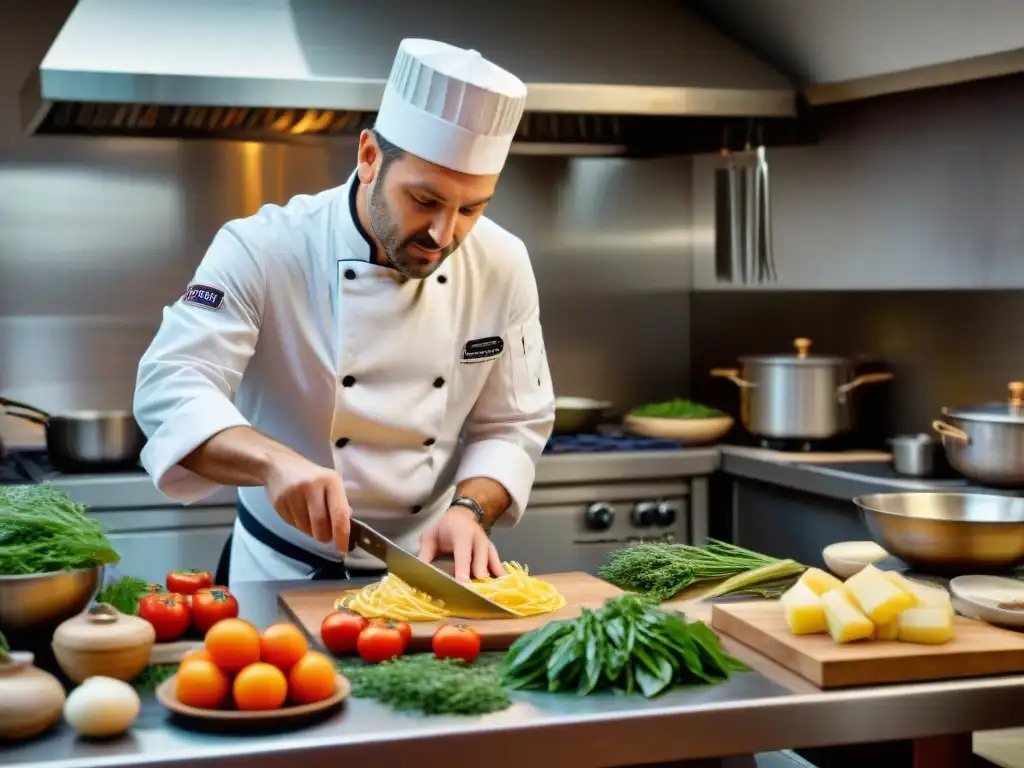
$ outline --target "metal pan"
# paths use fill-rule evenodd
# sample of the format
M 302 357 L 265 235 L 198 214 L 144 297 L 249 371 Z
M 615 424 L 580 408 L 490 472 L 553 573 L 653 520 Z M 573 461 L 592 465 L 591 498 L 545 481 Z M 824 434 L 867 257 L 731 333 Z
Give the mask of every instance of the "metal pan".
M 76 411 L 55 415 L 26 404 L 0 397 L 0 407 L 6 415 L 34 422 L 45 428 L 47 454 L 50 461 L 57 470 L 70 472 L 93 470 L 99 471 L 122 468 L 137 464 L 145 441 L 145 437 L 130 411 Z

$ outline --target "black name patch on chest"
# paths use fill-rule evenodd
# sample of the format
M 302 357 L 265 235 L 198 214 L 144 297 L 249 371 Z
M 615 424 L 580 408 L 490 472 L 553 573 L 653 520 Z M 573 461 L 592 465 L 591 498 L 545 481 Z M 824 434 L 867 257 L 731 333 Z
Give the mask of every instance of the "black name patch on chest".
M 500 335 L 467 341 L 463 348 L 460 363 L 474 363 L 486 361 L 499 357 L 504 352 L 504 342 Z

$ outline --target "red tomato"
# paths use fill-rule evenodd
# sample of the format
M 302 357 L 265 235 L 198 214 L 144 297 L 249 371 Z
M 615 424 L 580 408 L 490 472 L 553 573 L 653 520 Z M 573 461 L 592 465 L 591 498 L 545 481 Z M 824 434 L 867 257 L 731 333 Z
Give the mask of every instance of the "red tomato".
M 342 610 L 332 612 L 326 616 L 322 623 L 320 631 L 321 640 L 325 648 L 333 654 L 342 654 L 354 652 L 357 647 L 357 641 L 360 634 L 369 622 L 363 617 L 351 611 Z
M 180 595 L 168 596 L 157 594 L 150 594 L 141 599 L 139 609 L 139 616 L 152 624 L 155 630 L 157 641 L 171 641 L 179 639 L 188 629 L 190 622 L 190 613 L 189 608 Z
M 376 663 L 392 659 L 401 655 L 405 648 L 405 642 L 400 631 L 397 626 L 391 623 L 379 622 L 372 622 L 358 635 L 357 650 L 360 657 L 369 662 Z
M 480 653 L 481 645 L 481 638 L 475 629 L 469 626 L 461 625 L 445 625 L 437 629 L 432 638 L 431 644 L 433 652 L 438 659 L 455 658 L 470 662 L 474 661 Z
M 381 619 L 374 619 L 369 623 L 397 629 L 403 640 L 403 651 L 408 645 L 412 634 L 410 625 L 406 622 L 400 621 L 393 621 Z
M 188 595 L 192 594 L 204 587 L 213 587 L 213 576 L 208 572 L 196 570 L 189 571 L 174 571 L 167 574 L 166 584 L 168 591 Z
M 217 588 L 203 588 L 191 596 L 192 620 L 195 627 L 203 636 L 216 623 L 225 618 L 234 618 L 238 616 L 239 606 L 236 598 L 225 589 Z

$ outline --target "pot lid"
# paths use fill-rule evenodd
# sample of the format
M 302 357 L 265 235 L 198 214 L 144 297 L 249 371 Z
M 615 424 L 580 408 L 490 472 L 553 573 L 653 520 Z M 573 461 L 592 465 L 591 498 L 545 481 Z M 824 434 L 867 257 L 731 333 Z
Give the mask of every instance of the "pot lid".
M 800 365 L 842 365 L 847 363 L 847 359 L 840 356 L 824 356 L 810 355 L 810 350 L 813 343 L 811 339 L 802 337 L 794 340 L 795 355 L 759 355 L 745 356 L 738 359 L 745 364 L 750 362 L 762 364 L 766 363 Z
M 1012 382 L 1008 384 L 1009 398 L 1005 403 L 991 403 L 973 406 L 949 407 L 942 409 L 942 414 L 955 418 L 971 421 L 1010 423 L 1024 423 L 1024 382 Z
M 144 619 L 122 613 L 106 603 L 94 604 L 86 611 L 67 620 L 57 627 L 53 637 L 53 643 L 71 649 L 87 651 L 120 650 L 155 643 L 155 631 L 152 625 Z

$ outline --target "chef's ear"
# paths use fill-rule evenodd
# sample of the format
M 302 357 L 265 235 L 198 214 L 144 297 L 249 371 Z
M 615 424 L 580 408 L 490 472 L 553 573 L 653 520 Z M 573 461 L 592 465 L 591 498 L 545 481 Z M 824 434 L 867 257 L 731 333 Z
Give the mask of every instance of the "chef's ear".
M 357 172 L 360 182 L 365 185 L 370 183 L 375 179 L 383 154 L 372 131 L 365 129 L 360 133 L 357 157 Z

